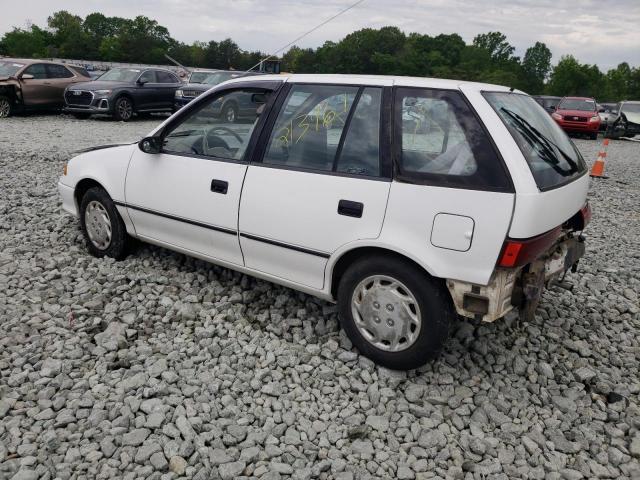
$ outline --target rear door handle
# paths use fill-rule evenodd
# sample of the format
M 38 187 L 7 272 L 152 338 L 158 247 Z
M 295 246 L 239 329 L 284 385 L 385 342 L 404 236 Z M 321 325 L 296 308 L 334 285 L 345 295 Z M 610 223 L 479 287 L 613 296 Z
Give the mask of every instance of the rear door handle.
M 363 203 L 353 201 L 345 200 L 340 200 L 338 206 L 338 214 L 352 217 L 361 218 L 363 213 Z
M 211 182 L 211 191 L 215 193 L 226 194 L 227 194 L 228 190 L 228 182 L 226 181 L 214 179 Z

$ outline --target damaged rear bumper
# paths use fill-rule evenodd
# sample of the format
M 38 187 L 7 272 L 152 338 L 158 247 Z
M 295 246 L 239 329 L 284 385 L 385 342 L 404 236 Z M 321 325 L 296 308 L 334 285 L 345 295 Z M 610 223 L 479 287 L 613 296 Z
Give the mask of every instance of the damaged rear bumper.
M 487 285 L 478 285 L 450 279 L 446 282 L 458 314 L 467 317 L 486 322 L 492 322 L 504 316 L 515 308 L 519 309 L 521 316 L 530 317 L 533 313 L 545 288 L 560 283 L 568 270 L 576 268 L 579 260 L 585 253 L 584 239 L 581 235 L 569 234 L 559 239 L 551 248 L 538 258 L 524 267 L 516 268 L 496 268 Z

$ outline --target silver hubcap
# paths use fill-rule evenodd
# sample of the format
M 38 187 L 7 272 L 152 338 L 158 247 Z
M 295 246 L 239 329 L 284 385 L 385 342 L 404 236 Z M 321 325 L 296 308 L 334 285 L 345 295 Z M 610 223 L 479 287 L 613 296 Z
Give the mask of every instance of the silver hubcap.
M 8 100 L 6 99 L 0 99 L 0 117 L 6 117 L 9 115 L 10 109 L 10 104 Z
M 88 205 L 85 212 L 85 225 L 89 238 L 95 247 L 101 250 L 104 250 L 108 248 L 110 244 L 112 236 L 112 228 L 109 216 L 106 210 L 102 204 L 96 201 L 91 201 Z
M 118 107 L 117 105 L 119 116 L 123 119 L 128 119 L 131 117 L 132 113 L 132 106 L 129 101 L 125 100 L 122 100 L 118 102 Z
M 233 108 L 228 108 L 227 111 L 226 116 L 226 120 L 229 122 L 234 122 L 235 120 L 235 112 Z
M 391 277 L 379 275 L 375 275 L 366 278 L 357 285 L 352 296 L 352 315 L 358 329 L 365 339 L 378 348 L 385 351 L 394 352 L 405 350 L 415 343 L 421 328 L 421 314 L 418 303 L 411 291 L 402 283 Z

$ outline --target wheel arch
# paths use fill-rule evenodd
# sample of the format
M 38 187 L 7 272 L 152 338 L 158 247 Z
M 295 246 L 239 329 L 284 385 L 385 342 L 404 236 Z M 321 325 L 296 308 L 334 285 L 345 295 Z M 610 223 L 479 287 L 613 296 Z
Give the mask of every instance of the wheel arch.
M 82 199 L 88 190 L 94 187 L 98 187 L 104 190 L 111 196 L 105 187 L 101 183 L 96 180 L 92 178 L 87 178 L 80 179 L 77 183 L 74 190 L 74 197 L 78 211 L 80 211 L 80 206 Z
M 114 109 L 116 103 L 120 98 L 124 97 L 128 98 L 131 102 L 133 107 L 134 112 L 135 112 L 136 106 L 136 100 L 134 95 L 130 92 L 126 90 L 122 90 L 122 91 L 117 92 L 114 97 L 113 103 Z
M 411 263 L 432 278 L 439 278 L 434 274 L 433 270 L 407 253 L 398 251 L 388 246 L 378 245 L 360 245 L 337 254 L 334 260 L 329 264 L 329 275 L 327 275 L 330 281 L 328 288 L 328 292 L 334 300 L 337 298 L 337 290 L 340 280 L 350 265 L 362 258 L 374 256 L 383 257 L 393 257 Z

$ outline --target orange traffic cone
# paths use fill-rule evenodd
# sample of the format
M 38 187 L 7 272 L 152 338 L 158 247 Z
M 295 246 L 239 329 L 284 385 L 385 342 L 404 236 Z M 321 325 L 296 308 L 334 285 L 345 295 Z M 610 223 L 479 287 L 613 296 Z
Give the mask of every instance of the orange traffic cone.
M 609 177 L 604 175 L 605 163 L 605 159 L 607 155 L 606 150 L 609 143 L 609 139 L 604 139 L 603 143 L 603 147 L 599 153 L 597 158 L 591 170 L 590 175 L 593 178 L 607 178 Z

